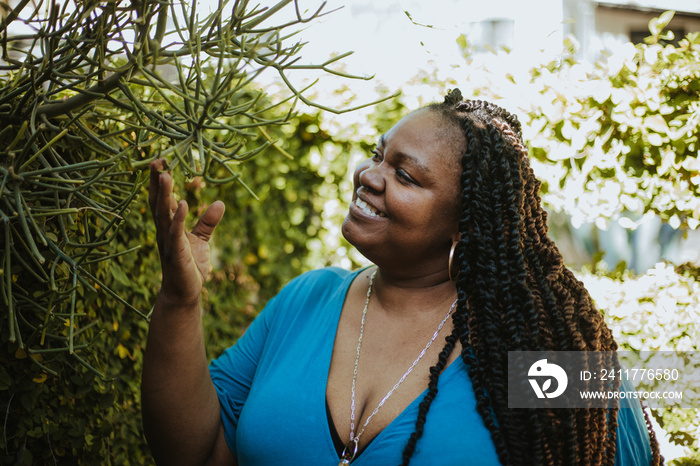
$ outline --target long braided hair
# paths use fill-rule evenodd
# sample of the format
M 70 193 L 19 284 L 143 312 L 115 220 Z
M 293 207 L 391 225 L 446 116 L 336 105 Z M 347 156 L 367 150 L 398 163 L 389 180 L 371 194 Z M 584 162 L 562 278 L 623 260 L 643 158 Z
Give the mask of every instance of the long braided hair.
M 462 344 L 461 357 L 468 366 L 477 402 L 477 409 L 490 433 L 501 463 L 505 465 L 614 465 L 616 449 L 617 409 L 509 409 L 507 393 L 507 351 L 616 351 L 617 345 L 583 285 L 564 265 L 561 254 L 547 234 L 546 213 L 542 208 L 539 193 L 540 183 L 530 168 L 518 118 L 490 102 L 465 100 L 457 88 L 446 96 L 444 102 L 428 105 L 427 109 L 438 113 L 449 123 L 462 130 L 467 143 L 461 162 L 459 231 L 461 236 L 455 252 L 456 286 L 458 293 L 458 307 L 453 316 L 454 330 L 447 338 L 437 364 L 430 371 L 429 389 L 421 403 L 415 430 L 403 452 L 403 464 L 407 465 L 422 434 L 427 413 L 437 393 L 438 378 L 458 340 Z M 651 442 L 654 465 L 662 464 L 658 444 L 645 414 Z

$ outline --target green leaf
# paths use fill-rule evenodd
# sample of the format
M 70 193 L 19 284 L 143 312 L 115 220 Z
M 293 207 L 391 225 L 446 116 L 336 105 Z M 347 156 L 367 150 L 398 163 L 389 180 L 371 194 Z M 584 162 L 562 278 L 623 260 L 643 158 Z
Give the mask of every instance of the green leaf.
M 467 49 L 468 43 L 464 34 L 461 34 L 457 37 L 456 41 L 461 50 Z
M 663 12 L 659 18 L 658 25 L 661 29 L 666 28 L 674 16 L 675 12 L 671 10 Z
M 649 21 L 649 29 L 653 37 L 657 37 L 670 22 L 674 15 L 674 11 L 666 11 L 661 15 L 657 18 L 653 18 L 653 19 Z
M 114 279 L 122 285 L 127 286 L 131 284 L 131 281 L 126 274 L 120 267 L 116 265 L 112 265 L 110 268 L 110 272 Z

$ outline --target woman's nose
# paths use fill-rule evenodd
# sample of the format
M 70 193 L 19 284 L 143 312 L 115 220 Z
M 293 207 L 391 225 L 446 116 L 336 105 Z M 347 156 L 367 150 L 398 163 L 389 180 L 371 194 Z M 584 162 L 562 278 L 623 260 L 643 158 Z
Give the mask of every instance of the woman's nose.
M 385 181 L 383 173 L 382 174 L 381 164 L 372 164 L 359 174 L 359 181 L 361 186 L 376 192 L 383 192 L 385 185 Z

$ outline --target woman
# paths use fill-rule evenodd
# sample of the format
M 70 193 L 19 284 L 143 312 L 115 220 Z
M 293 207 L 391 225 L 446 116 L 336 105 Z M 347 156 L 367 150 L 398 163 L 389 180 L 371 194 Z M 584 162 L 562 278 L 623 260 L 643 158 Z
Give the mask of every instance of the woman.
M 354 273 L 331 268 L 305 274 L 289 283 L 267 306 L 236 345 L 207 367 L 199 303 L 208 257 L 208 240 L 224 212 L 223 203 L 213 203 L 190 234 L 185 232 L 186 202 L 175 203 L 171 196 L 172 182 L 161 161 L 152 164 L 150 202 L 156 224 L 164 281 L 153 312 L 143 375 L 143 424 L 155 457 L 165 464 L 513 464 L 660 464 L 657 442 L 639 406 L 624 410 L 568 409 L 512 410 L 507 407 L 507 353 L 516 350 L 616 350 L 615 342 L 581 283 L 563 266 L 562 257 L 547 235 L 546 216 L 540 205 L 539 184 L 529 166 L 516 117 L 490 103 L 464 100 L 456 89 L 441 102 L 410 113 L 381 138 L 372 157 L 355 169 L 353 201 L 342 229 L 345 238 L 376 265 Z

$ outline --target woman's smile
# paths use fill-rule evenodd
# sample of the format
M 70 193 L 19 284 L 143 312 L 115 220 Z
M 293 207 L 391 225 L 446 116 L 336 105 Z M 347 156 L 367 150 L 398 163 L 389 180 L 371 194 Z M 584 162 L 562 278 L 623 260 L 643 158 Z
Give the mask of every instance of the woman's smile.
M 371 217 L 387 217 L 384 213 L 378 211 L 358 197 L 353 204 L 358 207 L 362 212 Z
M 387 214 L 378 207 L 370 200 L 366 198 L 364 199 L 360 196 L 362 196 L 361 192 L 363 188 L 362 187 L 357 190 L 355 194 L 355 198 L 351 204 L 351 210 L 354 208 L 359 209 L 359 211 L 369 217 L 374 218 L 386 218 Z

